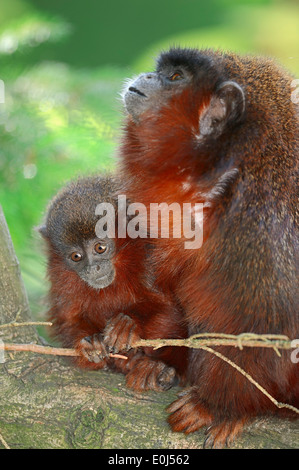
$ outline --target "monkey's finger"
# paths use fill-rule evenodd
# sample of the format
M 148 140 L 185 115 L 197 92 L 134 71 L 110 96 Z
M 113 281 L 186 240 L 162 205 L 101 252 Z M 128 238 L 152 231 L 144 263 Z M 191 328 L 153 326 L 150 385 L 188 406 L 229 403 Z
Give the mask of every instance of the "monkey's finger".
M 91 341 L 92 340 L 88 337 L 86 337 L 81 340 L 79 344 L 79 348 L 77 348 L 82 356 L 90 362 L 100 363 L 100 359 L 98 356 L 96 357 L 93 356 L 93 351 Z
M 148 389 L 152 390 L 161 391 L 161 389 L 160 385 L 158 381 L 158 377 L 162 374 L 164 368 L 164 364 L 161 362 L 153 362 L 151 366 L 151 369 L 149 369 L 149 373 L 147 378 L 147 382 L 146 384 Z
M 196 387 L 190 387 L 179 394 L 179 398 L 172 403 L 167 409 L 167 411 L 170 415 L 168 421 L 173 431 L 178 432 L 183 432 L 188 434 L 197 430 L 204 426 L 210 426 L 213 420 L 212 416 L 205 406 L 202 405 L 198 396 Z
M 173 367 L 169 367 L 163 364 L 163 368 L 160 374 L 156 377 L 156 381 L 160 389 L 165 390 L 165 391 L 177 385 L 179 381 L 174 368 Z
M 86 359 L 90 362 L 97 363 L 97 364 L 101 362 L 102 360 L 98 355 L 93 352 L 92 351 L 88 352 L 83 349 L 82 348 L 81 353 L 85 359 Z
M 247 420 L 245 419 L 240 419 L 240 420 L 224 422 L 216 425 L 212 425 L 206 430 L 207 437 L 204 443 L 204 448 L 223 448 L 229 446 L 234 439 L 242 432 L 244 425 Z
M 79 352 L 87 359 L 91 362 L 98 363 L 102 360 L 109 357 L 109 354 L 100 334 L 95 334 L 92 336 L 83 338 L 79 344 Z
M 136 361 L 134 366 L 126 377 L 127 386 L 137 391 L 145 391 L 149 390 L 160 391 L 167 390 L 175 384 L 176 376 L 174 369 L 165 365 L 163 362 L 151 360 L 150 358 L 139 356 L 139 361 Z
M 105 358 L 109 357 L 109 352 L 104 342 L 103 337 L 101 334 L 94 334 L 92 337 L 92 343 L 94 350 L 94 352 L 98 354 L 101 358 Z
M 117 351 L 129 351 L 132 347 L 133 342 L 137 340 L 135 339 L 140 337 L 139 336 L 136 331 L 136 325 L 133 323 L 128 322 L 128 324 L 127 322 L 119 335 L 118 335 L 114 344 L 114 350 Z
M 124 327 L 126 322 L 125 316 L 121 313 L 116 317 L 109 321 L 106 326 L 103 333 L 104 341 L 110 352 L 119 352 L 114 349 L 114 346 L 117 339 Z
M 109 351 L 115 353 L 122 351 L 127 351 L 132 348 L 133 341 L 136 341 L 139 337 L 136 330 L 136 325 L 134 321 L 127 315 L 121 313 L 114 319 L 108 324 L 104 331 L 104 341 L 107 346 Z

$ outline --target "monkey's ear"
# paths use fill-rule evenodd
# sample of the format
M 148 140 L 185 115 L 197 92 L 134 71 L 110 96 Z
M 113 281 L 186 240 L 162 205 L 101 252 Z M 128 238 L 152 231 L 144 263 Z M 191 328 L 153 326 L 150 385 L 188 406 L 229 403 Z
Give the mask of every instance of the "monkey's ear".
M 240 85 L 233 81 L 228 81 L 221 84 L 213 95 L 207 108 L 202 114 L 200 118 L 200 134 L 202 137 L 209 136 L 217 137 L 223 133 L 227 126 L 235 124 L 239 122 L 245 111 L 245 95 L 243 90 Z
M 43 226 L 36 227 L 35 230 L 40 233 L 43 237 L 43 238 L 47 239 L 48 237 L 47 229 L 46 225 L 41 225 Z

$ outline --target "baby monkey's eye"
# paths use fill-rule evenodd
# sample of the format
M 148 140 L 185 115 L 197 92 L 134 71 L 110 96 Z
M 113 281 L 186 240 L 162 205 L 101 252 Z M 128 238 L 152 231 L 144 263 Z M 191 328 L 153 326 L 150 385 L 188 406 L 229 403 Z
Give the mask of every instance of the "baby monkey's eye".
M 105 252 L 107 250 L 108 246 L 107 244 L 103 243 L 99 243 L 95 244 L 94 248 L 97 253 L 101 254 Z
M 170 80 L 172 81 L 181 80 L 183 77 L 181 73 L 178 72 L 174 73 L 174 74 L 170 76 Z
M 82 255 L 81 253 L 77 252 L 73 252 L 71 255 L 71 257 L 72 261 L 76 262 L 81 261 L 83 256 Z

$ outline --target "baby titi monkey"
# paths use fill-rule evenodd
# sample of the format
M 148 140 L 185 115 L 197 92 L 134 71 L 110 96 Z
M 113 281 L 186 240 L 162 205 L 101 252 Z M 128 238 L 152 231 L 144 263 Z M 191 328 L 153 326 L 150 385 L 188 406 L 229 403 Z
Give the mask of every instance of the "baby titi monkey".
M 111 204 L 115 209 L 117 222 L 117 191 L 119 182 L 111 176 L 103 176 L 80 179 L 67 185 L 50 203 L 44 225 L 39 230 L 46 241 L 48 254 L 48 275 L 50 282 L 48 318 L 53 322 L 55 333 L 64 346 L 77 349 L 79 355 L 75 360 L 80 367 L 92 369 L 112 369 L 125 374 L 127 385 L 137 391 L 150 390 L 166 390 L 185 378 L 187 355 L 187 347 L 176 350 L 172 347 L 164 347 L 155 351 L 151 348 L 132 349 L 132 345 L 141 337 L 147 339 L 186 337 L 187 332 L 181 321 L 182 315 L 171 296 L 161 292 L 154 286 L 155 278 L 149 249 L 145 239 L 97 237 L 95 230 L 99 217 L 95 214 L 97 205 L 103 202 Z M 124 351 L 127 359 L 114 358 L 109 354 Z

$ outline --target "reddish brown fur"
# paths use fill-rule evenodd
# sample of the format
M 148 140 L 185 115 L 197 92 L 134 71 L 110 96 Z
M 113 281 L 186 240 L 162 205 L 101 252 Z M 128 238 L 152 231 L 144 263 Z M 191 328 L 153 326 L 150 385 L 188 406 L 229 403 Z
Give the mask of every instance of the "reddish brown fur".
M 48 245 L 48 275 L 51 285 L 49 296 L 50 309 L 48 313 L 49 318 L 53 321 L 55 333 L 64 346 L 77 348 L 80 353 L 83 347 L 81 343 L 82 338 L 105 333 L 107 325 L 112 326 L 112 331 L 108 337 L 106 346 L 110 346 L 109 342 L 116 330 L 120 349 L 126 346 L 128 342 L 139 338 L 181 338 L 186 336 L 187 332 L 185 327 L 182 323 L 182 317 L 178 309 L 174 307 L 171 297 L 162 293 L 153 287 L 153 280 L 150 263 L 147 259 L 146 249 L 144 240 L 115 239 L 116 245 L 115 267 L 116 275 L 112 284 L 102 290 L 97 290 L 90 287 L 73 271 L 67 268 L 62 256 L 54 248 L 50 240 L 46 238 Z M 91 362 L 81 354 L 75 362 L 82 368 L 97 369 L 107 368 L 115 369 L 127 375 L 127 385 L 139 391 L 150 389 L 161 390 L 157 382 L 157 378 L 165 366 L 174 367 L 182 383 L 186 373 L 187 349 L 183 354 L 177 355 L 175 349 L 166 347 L 155 351 L 150 348 L 144 348 L 142 353 L 133 350 L 126 354 L 129 360 L 115 359 L 105 359 L 97 363 Z M 120 313 L 127 315 L 132 318 L 136 327 L 135 334 L 131 335 L 131 326 L 124 322 Z M 164 375 L 169 372 L 165 368 Z
M 208 147 L 198 154 L 195 144 L 195 134 L 198 130 L 199 117 L 210 101 L 215 81 L 213 76 L 199 89 L 188 88 L 181 95 L 177 95 L 155 114 L 145 113 L 138 124 L 128 117 L 121 151 L 123 172 L 130 182 L 127 187 L 129 197 L 148 206 L 152 202 L 205 202 L 202 193 L 210 190 L 224 171 L 236 167 L 240 172 L 224 195 L 205 211 L 203 247 L 199 250 L 183 250 L 184 239 L 154 240 L 156 248 L 154 252 L 159 285 L 164 291 L 173 290 L 185 312 L 190 334 L 197 332 L 214 332 L 236 334 L 245 332 L 285 334 L 291 338 L 299 337 L 298 306 L 296 302 L 296 274 L 294 261 L 296 242 L 296 226 L 295 219 L 298 215 L 298 196 L 295 183 L 298 169 L 299 136 L 298 113 L 290 100 L 292 78 L 271 61 L 205 51 L 202 53 L 214 60 L 217 73 L 222 74 L 224 80 L 236 80 L 246 92 L 246 119 L 229 137 L 221 136 L 215 144 L 215 149 Z M 188 377 L 192 386 L 170 408 L 169 421 L 174 431 L 192 432 L 205 425 L 210 425 L 208 445 L 221 446 L 238 434 L 247 420 L 257 415 L 277 412 L 275 405 L 232 367 L 209 353 L 193 350 L 190 359 Z M 299 406 L 299 365 L 291 362 L 290 353 L 285 351 L 280 359 L 272 350 L 246 348 L 241 352 L 236 348 L 216 348 L 243 368 L 277 400 Z M 296 417 L 292 411 L 280 411 L 282 416 Z M 190 184 L 189 190 L 183 187 L 186 181 Z

